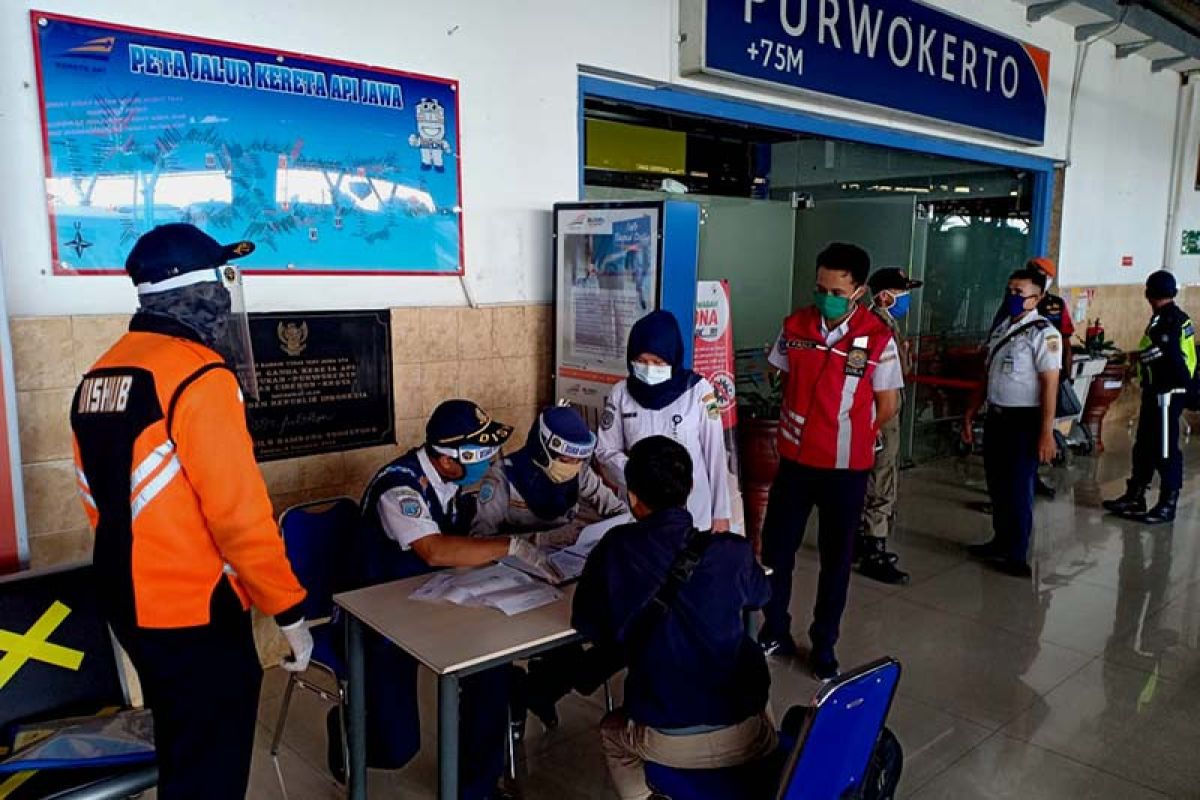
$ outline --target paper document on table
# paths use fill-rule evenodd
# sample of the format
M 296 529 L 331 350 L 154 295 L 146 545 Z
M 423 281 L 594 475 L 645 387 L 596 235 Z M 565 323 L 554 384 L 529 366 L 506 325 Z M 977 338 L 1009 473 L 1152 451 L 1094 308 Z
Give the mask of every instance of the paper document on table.
M 584 527 L 575 543 L 564 550 L 580 557 L 586 558 L 603 537 L 614 527 L 634 522 L 632 515 L 629 512 Z
M 549 555 L 549 560 L 560 572 L 564 582 L 577 580 L 582 574 L 586 561 L 585 557 L 566 549 L 555 552 Z
M 466 606 L 483 606 L 495 608 L 510 616 L 545 605 L 562 597 L 561 592 L 517 570 L 502 564 L 497 564 L 464 572 L 445 572 L 437 573 L 410 595 L 411 599 L 427 602 L 446 602 Z
M 480 599 L 483 605 L 499 610 L 509 617 L 544 606 L 559 600 L 564 595 L 558 590 L 548 584 L 540 582 L 490 593 Z

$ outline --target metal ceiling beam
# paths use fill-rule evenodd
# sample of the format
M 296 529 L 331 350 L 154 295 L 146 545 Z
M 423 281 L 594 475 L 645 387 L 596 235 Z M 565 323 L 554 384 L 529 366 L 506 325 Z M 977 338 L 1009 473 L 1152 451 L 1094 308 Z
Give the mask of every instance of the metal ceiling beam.
M 1076 42 L 1083 42 L 1097 35 L 1113 32 L 1116 28 L 1114 19 L 1108 21 L 1081 25 L 1075 28 L 1074 38 Z
M 1151 69 L 1152 73 L 1156 73 L 1172 67 L 1178 64 L 1191 60 L 1192 56 L 1182 55 L 1184 56 L 1170 57 L 1153 60 L 1151 63 Z
M 1151 45 L 1157 43 L 1152 39 L 1142 40 L 1116 45 L 1116 57 L 1119 59 L 1124 59 L 1142 50 Z
M 1193 58 L 1200 59 L 1200 36 L 1195 35 L 1162 16 L 1140 5 L 1124 5 L 1116 0 L 1074 0 L 1075 4 L 1116 20 L 1124 13 L 1124 27 L 1137 31 L 1143 36 Z
M 1050 0 L 1047 2 L 1041 2 L 1028 6 L 1027 11 L 1027 22 L 1036 22 L 1053 13 L 1069 5 L 1073 0 Z

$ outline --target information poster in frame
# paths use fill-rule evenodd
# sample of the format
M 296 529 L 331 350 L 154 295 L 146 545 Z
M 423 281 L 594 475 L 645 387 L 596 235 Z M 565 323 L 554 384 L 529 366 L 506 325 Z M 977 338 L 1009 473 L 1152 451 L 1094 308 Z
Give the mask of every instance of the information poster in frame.
M 140 234 L 162 223 L 191 222 L 221 241 L 249 238 L 258 247 L 241 265 L 250 273 L 323 274 L 463 274 L 463 253 L 458 84 L 453 80 L 317 57 L 33 11 L 31 21 L 41 114 L 53 271 L 61 275 L 120 274 L 126 253 Z
M 626 346 L 630 329 L 641 318 L 659 307 L 672 311 L 685 331 L 690 327 L 695 306 L 699 221 L 699 206 L 690 202 L 668 201 L 660 202 L 564 203 L 554 206 L 556 345 L 556 396 L 577 406 L 591 422 L 597 421 L 611 387 L 628 375 Z M 685 335 L 686 362 L 691 363 L 692 338 Z

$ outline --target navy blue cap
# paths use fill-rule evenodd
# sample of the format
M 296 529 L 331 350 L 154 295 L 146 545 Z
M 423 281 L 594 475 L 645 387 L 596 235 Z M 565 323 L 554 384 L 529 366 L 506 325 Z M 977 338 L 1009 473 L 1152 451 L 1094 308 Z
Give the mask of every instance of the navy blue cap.
M 566 406 L 555 406 L 542 411 L 538 424 L 539 435 L 547 449 L 556 454 L 573 458 L 585 459 L 591 456 L 596 444 L 596 438 L 576 409 Z
M 436 407 L 426 424 L 426 444 L 451 448 L 472 445 L 486 447 L 498 447 L 506 443 L 512 431 L 512 427 L 495 421 L 481 408 L 473 402 L 463 399 L 451 399 L 443 402 Z
M 154 283 L 186 273 L 218 267 L 231 260 L 249 255 L 256 248 L 250 241 L 240 241 L 223 245 L 195 226 L 187 223 L 171 223 L 156 227 L 140 237 L 134 245 L 127 258 L 125 268 L 135 285 Z
M 1153 299 L 1165 299 L 1174 298 L 1178 292 L 1176 279 L 1171 272 L 1164 270 L 1158 270 L 1150 275 L 1146 281 L 1146 297 Z

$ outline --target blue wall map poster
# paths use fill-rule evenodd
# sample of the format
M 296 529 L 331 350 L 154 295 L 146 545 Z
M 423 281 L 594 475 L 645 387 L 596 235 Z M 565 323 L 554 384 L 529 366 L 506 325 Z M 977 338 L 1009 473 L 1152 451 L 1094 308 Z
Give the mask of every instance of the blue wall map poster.
M 32 11 L 31 18 L 39 81 L 53 263 L 56 274 L 111 274 L 121 272 L 127 252 L 140 234 L 161 223 L 193 222 L 221 241 L 249 238 L 259 246 L 243 263 L 247 271 L 334 274 L 462 274 L 463 264 L 458 89 L 455 81 Z
M 1050 63 L 1050 52 L 915 0 L 681 0 L 681 31 L 686 35 L 681 65 L 685 73 L 698 71 L 774 87 L 811 92 L 899 111 L 1029 143 L 1044 142 Z

